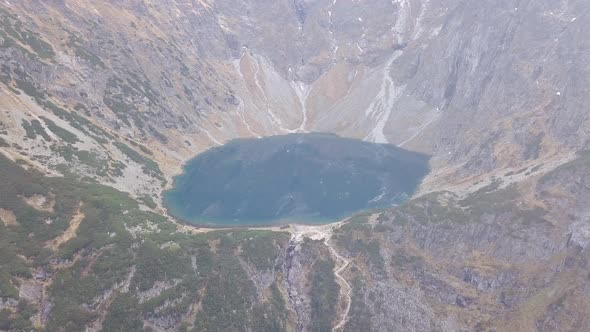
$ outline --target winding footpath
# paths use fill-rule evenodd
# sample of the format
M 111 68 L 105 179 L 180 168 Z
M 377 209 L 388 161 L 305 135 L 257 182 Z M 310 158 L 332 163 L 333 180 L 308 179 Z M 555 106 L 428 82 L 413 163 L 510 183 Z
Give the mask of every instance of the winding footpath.
M 351 286 L 341 274 L 350 264 L 350 260 L 349 260 L 337 253 L 333 246 L 330 244 L 329 237 L 325 238 L 325 243 L 336 260 L 341 262 L 341 265 L 335 269 L 334 273 L 340 286 L 340 294 L 341 298 L 346 298 L 346 307 L 342 315 L 341 319 L 337 325 L 333 327 L 332 331 L 334 332 L 339 331 L 343 328 L 347 321 L 351 305 Z
M 316 226 L 295 225 L 289 230 L 293 236 L 292 240 L 296 243 L 302 241 L 305 237 L 315 240 L 322 240 L 336 260 L 336 266 L 334 272 L 336 280 L 340 287 L 340 298 L 346 300 L 346 307 L 339 321 L 332 329 L 332 332 L 341 331 L 347 322 L 351 305 L 351 286 L 342 275 L 342 274 L 350 264 L 350 260 L 344 257 L 337 252 L 330 241 L 334 229 L 339 227 L 344 224 L 347 220 L 336 223 L 327 225 Z

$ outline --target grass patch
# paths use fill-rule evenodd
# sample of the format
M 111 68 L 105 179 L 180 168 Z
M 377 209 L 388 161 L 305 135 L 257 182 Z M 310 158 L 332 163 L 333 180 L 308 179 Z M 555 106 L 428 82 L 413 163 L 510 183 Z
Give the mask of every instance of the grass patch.
M 120 142 L 114 142 L 114 145 L 124 154 L 131 160 L 141 165 L 142 165 L 142 169 L 144 173 L 148 175 L 153 176 L 161 180 L 164 180 L 163 174 L 160 169 L 156 162 L 152 160 L 145 157 L 125 144 Z
M 35 119 L 30 122 L 26 121 L 28 120 L 23 119 L 22 122 L 22 126 L 25 130 L 25 136 L 28 138 L 32 139 L 36 139 L 38 134 L 39 135 L 46 141 L 52 141 L 51 137 L 48 135 L 44 128 L 39 121 Z
M 157 207 L 157 205 L 154 200 L 151 196 L 142 196 L 138 198 L 138 200 L 145 204 L 148 207 L 152 209 L 158 208 Z
M 311 290 L 309 294 L 311 301 L 311 313 L 309 331 L 331 331 L 333 318 L 336 317 L 336 306 L 338 302 L 340 286 L 336 283 L 334 272 L 334 262 L 330 260 L 319 259 L 312 267 L 311 282 Z
M 92 52 L 82 46 L 82 40 L 78 37 L 74 35 L 70 35 L 70 37 L 67 45 L 74 50 L 75 55 L 80 58 L 91 64 L 92 66 L 97 67 L 104 69 L 106 68 L 106 66 L 102 59 L 96 55 Z
M 43 268 L 51 275 L 52 281 L 46 292 L 53 305 L 48 314 L 47 331 L 82 331 L 99 316 L 93 299 L 110 296 L 112 301 L 102 328 L 109 331 L 138 330 L 143 326 L 143 320 L 154 319 L 172 323 L 172 329 L 179 328 L 182 317 L 186 317 L 192 304 L 198 301 L 202 308 L 195 320 L 185 327 L 200 331 L 250 330 L 267 331 L 283 330 L 286 325 L 286 303 L 277 283 L 264 291 L 269 295 L 259 299 L 253 282 L 236 255 L 238 248 L 243 248 L 240 258 L 263 270 L 273 265 L 269 262 L 284 249 L 289 238 L 288 234 L 254 231 L 222 231 L 196 235 L 177 232 L 176 226 L 159 215 L 141 210 L 138 203 L 126 194 L 106 186 L 82 182 L 66 177 L 49 178 L 33 171 L 27 171 L 0 154 L 0 208 L 15 212 L 17 224 L 9 226 L 0 223 L 0 291 L 3 297 L 12 297 L 18 300 L 18 281 L 23 278 L 31 278 L 33 270 Z M 29 319 L 38 307 L 23 302 L 13 314 L 0 310 L 0 326 L 16 330 L 32 330 Z M 61 235 L 80 206 L 84 217 L 75 236 L 54 250 L 47 249 L 44 243 Z M 51 196 L 55 199 L 54 212 L 39 211 L 28 205 L 23 198 L 35 195 Z M 151 289 L 158 281 L 166 282 L 170 287 L 140 304 L 138 292 Z M 130 278 L 131 270 L 135 270 L 127 293 L 110 290 Z M 322 275 L 332 272 L 330 266 L 318 267 L 315 278 L 328 278 Z M 334 287 L 328 280 L 316 280 L 316 290 Z M 70 266 L 55 269 L 52 262 L 68 262 L 72 262 Z M 215 251 L 210 248 L 210 242 L 219 243 Z M 317 304 L 322 312 L 328 312 L 325 305 Z M 330 295 L 337 296 L 337 285 Z M 318 299 L 319 303 L 334 303 Z
M 41 116 L 40 118 L 44 121 L 50 131 L 51 131 L 65 142 L 70 144 L 74 144 L 80 141 L 76 135 L 65 129 L 57 125 L 52 121 L 51 120 L 46 118 L 46 117 Z
M 566 171 L 570 171 L 578 169 L 587 169 L 590 165 L 590 150 L 584 150 L 576 152 L 576 158 L 571 161 L 566 163 L 543 175 L 540 180 L 540 183 L 545 183 L 555 178 L 562 172 Z
M 0 29 L 6 36 L 10 36 L 12 40 L 17 40 L 21 43 L 28 46 L 42 59 L 51 59 L 55 57 L 55 53 L 51 45 L 44 40 L 37 34 L 25 28 L 16 16 L 12 15 L 3 9 L 0 13 Z

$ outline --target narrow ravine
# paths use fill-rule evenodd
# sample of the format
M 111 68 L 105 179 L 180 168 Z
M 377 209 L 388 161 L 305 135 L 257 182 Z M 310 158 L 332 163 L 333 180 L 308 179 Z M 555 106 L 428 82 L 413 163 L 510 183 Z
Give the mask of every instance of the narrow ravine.
M 295 332 L 299 332 L 303 331 L 304 326 L 304 322 L 302 320 L 302 316 L 301 308 L 299 302 L 298 294 L 293 283 L 292 276 L 293 261 L 296 254 L 296 249 L 298 242 L 296 236 L 292 236 L 287 249 L 287 253 L 285 261 L 285 271 L 287 286 L 287 293 L 289 302 L 295 313 L 296 317 L 296 321 Z
M 332 329 L 333 332 L 342 331 L 349 318 L 349 313 L 351 305 L 351 297 L 352 287 L 341 274 L 347 269 L 351 262 L 337 252 L 330 240 L 334 229 L 340 226 L 344 221 L 333 224 L 318 226 L 312 226 L 296 225 L 292 232 L 292 236 L 287 249 L 287 256 L 285 262 L 285 269 L 287 280 L 287 291 L 290 303 L 297 316 L 296 329 L 297 332 L 303 331 L 306 317 L 294 284 L 293 263 L 298 252 L 297 247 L 305 238 L 316 240 L 322 240 L 335 260 L 335 266 L 334 271 L 335 279 L 340 287 L 340 303 L 345 300 L 346 306 L 336 325 Z

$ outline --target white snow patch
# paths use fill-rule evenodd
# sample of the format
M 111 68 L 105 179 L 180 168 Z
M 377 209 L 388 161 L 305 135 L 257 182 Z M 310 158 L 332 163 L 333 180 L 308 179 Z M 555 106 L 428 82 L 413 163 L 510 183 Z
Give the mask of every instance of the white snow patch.
M 424 16 L 427 11 L 427 6 L 429 5 L 429 1 L 428 0 L 424 0 L 421 5 L 420 12 L 416 20 L 415 21 L 414 27 L 414 31 L 412 35 L 412 40 L 415 40 L 419 38 L 422 34 L 424 29 L 423 26 L 422 21 L 423 23 Z
M 381 188 L 381 193 L 369 201 L 369 203 L 375 203 L 381 201 L 386 194 L 387 193 L 385 187 Z
M 254 62 L 256 65 L 256 70 L 254 76 L 254 82 L 255 84 L 262 94 L 263 100 L 266 104 L 267 109 L 267 113 L 270 117 L 271 121 L 281 130 L 288 133 L 292 133 L 293 131 L 289 129 L 284 127 L 282 122 L 280 118 L 278 118 L 271 108 L 270 100 L 267 95 L 265 90 L 260 83 L 259 78 L 260 68 L 260 64 L 256 58 Z
M 404 91 L 405 86 L 396 86 L 390 75 L 391 68 L 394 62 L 402 53 L 402 51 L 398 50 L 393 55 L 387 64 L 384 69 L 382 82 L 380 90 L 367 109 L 365 113 L 366 116 L 378 119 L 375 126 L 372 130 L 364 139 L 365 140 L 372 141 L 376 143 L 389 143 L 384 133 L 385 126 L 390 117 L 396 102 Z
M 400 8 L 395 25 L 392 27 L 392 31 L 394 31 L 397 35 L 397 43 L 399 44 L 403 42 L 404 33 L 406 32 L 407 28 L 407 24 L 410 17 L 410 6 L 408 0 L 396 0 L 396 3 L 398 3 Z
M 236 112 L 239 116 L 242 122 L 248 131 L 253 135 L 257 137 L 261 137 L 260 135 L 255 132 L 247 121 L 245 116 L 244 107 L 244 103 L 242 99 L 238 97 L 237 98 L 239 102 L 239 103 L 237 107 Z M 236 71 L 241 78 L 244 83 L 245 79 L 242 72 L 241 67 L 241 58 L 243 57 L 243 53 L 241 57 L 233 61 L 232 64 L 234 67 Z
M 295 132 L 305 132 L 307 123 L 307 100 L 312 89 L 312 87 L 302 82 L 291 82 L 291 86 L 292 86 L 298 98 L 301 105 L 302 117 L 302 121 L 299 127 Z
M 430 38 L 432 38 L 437 37 L 440 33 L 442 29 L 442 25 L 439 26 L 433 29 L 432 30 L 430 34 Z
M 208 131 L 204 128 L 202 126 L 198 126 L 198 128 L 204 132 L 205 134 L 214 144 L 219 145 L 224 145 L 220 141 L 216 139 L 211 135 L 209 131 Z
M 261 137 L 260 135 L 255 132 L 247 121 L 245 115 L 244 108 L 244 104 L 242 100 L 238 97 L 239 104 L 238 105 L 236 109 L 236 112 L 239 116 L 242 122 L 242 123 L 246 128 L 252 135 L 257 137 Z

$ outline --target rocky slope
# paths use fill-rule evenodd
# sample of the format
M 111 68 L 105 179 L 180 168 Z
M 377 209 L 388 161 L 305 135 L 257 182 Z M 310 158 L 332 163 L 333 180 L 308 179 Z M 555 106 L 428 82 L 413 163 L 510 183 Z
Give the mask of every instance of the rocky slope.
M 353 305 L 348 326 L 350 330 L 361 330 L 370 323 L 373 330 L 475 330 L 528 331 L 581 330 L 588 324 L 585 312 L 589 306 L 587 273 L 588 255 L 588 226 L 585 208 L 579 207 L 587 200 L 588 156 L 586 152 L 575 160 L 547 173 L 534 175 L 526 182 L 499 189 L 500 185 L 487 187 L 465 197 L 460 197 L 450 192 L 433 193 L 416 199 L 394 210 L 370 218 L 367 223 L 345 225 L 335 236 L 335 241 L 357 269 L 350 269 L 347 278 L 353 281 Z
M 7 142 L 21 144 L 23 133 L 18 125 L 24 117 L 29 122 L 42 115 L 56 122 L 48 102 L 81 116 L 125 141 L 148 145 L 166 177 L 179 171 L 179 164 L 209 147 L 236 137 L 259 136 L 293 132 L 322 131 L 383 143 L 387 142 L 433 154 L 434 177 L 442 171 L 444 184 L 467 175 L 478 175 L 531 160 L 579 150 L 587 146 L 588 117 L 585 109 L 588 81 L 588 47 L 583 34 L 588 28 L 588 5 L 582 1 L 504 1 L 482 4 L 463 1 L 418 0 L 357 2 L 325 0 L 307 1 L 150 1 L 44 1 L 2 2 L 2 121 L 8 132 Z M 126 184 L 117 187 L 137 194 L 151 191 L 132 186 L 140 172 L 130 170 L 113 182 Z M 74 146 L 86 151 L 99 150 L 103 159 L 117 155 L 117 149 L 96 146 L 96 140 L 91 137 Z M 55 151 L 35 146 L 34 154 L 55 155 Z M 107 183 L 110 177 L 96 173 L 99 182 Z M 53 168 L 63 160 L 42 163 Z
M 299 226 L 270 230 L 202 230 L 178 225 L 155 213 L 142 211 L 139 203 L 113 188 L 79 181 L 71 177 L 57 178 L 26 170 L 3 156 L 0 160 L 0 245 L 0 329 L 10 331 L 144 330 L 149 331 L 453 331 L 465 330 L 530 331 L 582 331 L 589 322 L 586 314 L 590 307 L 587 248 L 590 243 L 587 204 L 589 195 L 590 159 L 587 152 L 578 154 L 575 159 L 547 172 L 537 168 L 522 170 L 529 175 L 526 181 L 508 185 L 500 180 L 463 197 L 448 191 L 426 194 L 394 209 L 355 216 L 341 223 L 322 226 Z

